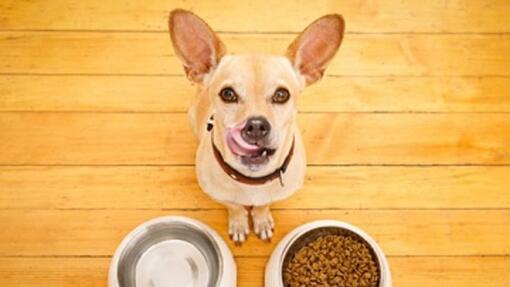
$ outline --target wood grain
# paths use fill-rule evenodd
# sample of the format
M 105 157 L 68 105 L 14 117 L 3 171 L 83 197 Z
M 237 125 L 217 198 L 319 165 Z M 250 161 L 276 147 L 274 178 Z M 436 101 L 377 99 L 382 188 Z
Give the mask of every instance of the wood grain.
M 303 134 L 309 164 L 331 165 L 346 164 L 510 164 L 510 116 L 505 114 L 345 114 L 327 113 L 323 114 L 301 114 L 299 120 Z M 48 165 L 61 164 L 84 165 L 140 164 L 193 164 L 196 146 L 185 114 L 120 114 L 86 113 L 2 113 L 0 117 L 0 151 L 0 164 L 37 164 Z
M 510 261 L 508 257 L 485 257 L 462 257 L 458 258 L 444 257 L 390 257 L 389 262 L 392 269 L 394 286 L 412 286 L 416 287 L 441 286 L 459 287 L 463 286 L 482 287 L 498 287 L 510 284 L 510 275 L 507 271 Z M 75 258 L 0 258 L 0 285 L 7 287 L 21 286 L 50 287 L 56 286 L 63 287 L 82 286 L 99 287 L 105 286 L 107 279 L 107 274 L 110 258 Z M 263 277 L 266 261 L 265 257 L 236 257 L 236 261 L 238 269 L 238 287 L 258 287 L 263 286 Z
M 265 262 L 278 241 L 297 225 L 316 219 L 336 219 L 350 222 L 371 233 L 389 256 L 395 286 L 510 286 L 510 68 L 510 2 L 505 0 L 353 1 L 318 0 L 314 1 L 245 1 L 223 0 L 84 1 L 62 0 L 30 1 L 0 0 L 0 172 L 0 286 L 105 286 L 110 257 L 120 240 L 135 226 L 153 217 L 172 214 L 189 216 L 208 223 L 224 237 L 236 256 L 240 286 L 262 286 Z M 168 11 L 177 7 L 191 9 L 204 18 L 225 41 L 230 52 L 259 52 L 283 54 L 290 41 L 309 23 L 323 14 L 342 13 L 347 21 L 345 41 L 322 82 L 307 89 L 299 100 L 300 121 L 310 164 L 305 186 L 290 199 L 273 205 L 277 228 L 273 243 L 265 244 L 251 235 L 245 247 L 234 247 L 226 236 L 227 217 L 224 208 L 207 197 L 197 185 L 194 173 L 195 145 L 185 112 L 196 89 L 185 80 L 180 63 L 172 51 L 166 25 Z
M 409 210 L 317 210 L 313 209 L 301 210 L 277 210 L 272 212 L 276 222 L 275 234 L 271 243 L 265 243 L 252 235 L 242 247 L 237 247 L 228 239 L 226 210 L 202 210 L 194 211 L 172 210 L 115 210 L 111 209 L 91 210 L 35 210 L 0 210 L 0 221 L 2 225 L 0 232 L 0 256 L 85 255 L 103 256 L 112 254 L 123 237 L 135 227 L 145 221 L 158 216 L 171 215 L 187 216 L 200 220 L 215 229 L 227 242 L 235 256 L 268 256 L 285 234 L 302 224 L 319 219 L 335 219 L 349 222 L 365 230 L 375 238 L 387 255 L 453 256 L 510 254 L 510 210 L 504 210 Z
M 107 33 L 89 32 L 85 33 L 67 32 L 2 32 L 0 36 L 0 50 L 4 51 L 0 56 L 0 73 L 59 74 L 63 73 L 80 74 L 182 75 L 183 71 L 180 61 L 176 58 L 172 49 L 169 37 L 166 33 Z M 510 55 L 510 35 L 478 35 L 426 34 L 422 35 L 396 34 L 372 35 L 354 34 L 346 36 L 338 54 L 328 67 L 327 75 L 386 76 L 390 75 L 405 76 L 455 76 L 464 75 L 479 76 L 496 75 L 509 76 Z M 280 34 L 257 34 L 253 35 L 233 34 L 221 35 L 231 53 L 255 52 L 283 54 L 296 35 Z
M 30 1 L 4 0 L 0 4 L 0 9 L 3 13 L 0 22 L 1 29 L 41 29 L 134 30 L 167 31 L 166 20 L 169 10 L 180 7 L 193 10 L 206 20 L 213 28 L 222 31 L 264 32 L 283 31 L 301 31 L 306 25 L 322 15 L 335 12 L 343 14 L 347 23 L 347 30 L 351 32 L 373 33 L 384 32 L 413 32 L 417 33 L 428 32 L 509 32 L 510 25 L 504 20 L 510 12 L 510 6 L 507 1 L 496 1 L 492 0 L 476 1 L 465 0 L 447 1 L 440 0 L 395 2 L 391 0 L 373 1 L 354 0 L 350 1 L 321 0 L 315 1 L 253 1 L 248 4 L 242 1 L 228 0 L 211 1 L 161 0 L 125 2 L 121 0 L 99 1 L 74 1 L 70 0 Z
M 273 206 L 277 209 L 377 209 L 457 209 L 470 208 L 497 209 L 510 208 L 510 167 L 504 166 L 407 167 L 382 167 L 378 166 L 348 167 L 323 167 L 311 166 L 308 170 L 304 187 L 288 199 Z M 0 185 L 3 191 L 0 200 L 0 209 L 148 209 L 179 209 L 212 208 L 219 209 L 223 207 L 207 197 L 200 189 L 195 178 L 194 167 L 108 166 L 84 167 L 80 166 L 26 167 L 5 167 L 0 167 Z
M 510 112 L 510 78 L 502 77 L 347 77 L 327 77 L 317 84 L 307 88 L 299 98 L 298 109 L 302 112 L 372 112 L 376 111 L 397 112 Z M 182 76 L 173 77 L 121 76 L 33 76 L 17 75 L 15 76 L 3 76 L 0 82 L 0 111 L 83 111 L 120 112 L 183 112 L 187 110 L 197 89 Z

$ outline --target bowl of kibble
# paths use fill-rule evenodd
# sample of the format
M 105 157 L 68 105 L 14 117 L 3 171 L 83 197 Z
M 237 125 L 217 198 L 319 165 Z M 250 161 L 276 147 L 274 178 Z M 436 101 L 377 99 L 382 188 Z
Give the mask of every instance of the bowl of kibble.
M 336 286 L 341 287 L 392 287 L 390 269 L 383 251 L 369 235 L 357 227 L 344 222 L 332 220 L 319 220 L 300 226 L 286 236 L 276 247 L 266 267 L 265 282 L 266 287 Z

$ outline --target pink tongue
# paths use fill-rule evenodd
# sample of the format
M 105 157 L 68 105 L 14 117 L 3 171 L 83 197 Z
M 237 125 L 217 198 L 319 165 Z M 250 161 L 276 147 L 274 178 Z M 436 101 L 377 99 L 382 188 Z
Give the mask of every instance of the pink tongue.
M 227 134 L 227 142 L 232 151 L 237 154 L 242 155 L 252 154 L 256 152 L 260 149 L 257 145 L 253 145 L 245 142 L 241 135 L 241 132 L 244 127 L 246 123 L 243 122 L 235 126 L 230 129 Z

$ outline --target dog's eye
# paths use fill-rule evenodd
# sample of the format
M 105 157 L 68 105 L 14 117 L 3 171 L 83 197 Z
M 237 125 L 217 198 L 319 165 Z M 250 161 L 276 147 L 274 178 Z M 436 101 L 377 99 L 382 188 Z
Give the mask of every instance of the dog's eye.
M 278 88 L 275 92 L 272 98 L 272 101 L 273 103 L 282 104 L 288 101 L 290 97 L 290 94 L 288 90 L 284 88 Z
M 234 103 L 238 102 L 238 97 L 236 93 L 232 88 L 228 87 L 225 88 L 224 88 L 220 91 L 219 95 L 224 102 L 229 103 Z

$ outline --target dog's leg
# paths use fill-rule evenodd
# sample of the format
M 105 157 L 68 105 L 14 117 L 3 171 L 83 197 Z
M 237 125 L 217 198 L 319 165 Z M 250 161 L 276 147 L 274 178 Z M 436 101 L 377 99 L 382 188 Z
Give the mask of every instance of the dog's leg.
M 237 244 L 242 244 L 246 239 L 249 233 L 249 228 L 248 213 L 246 209 L 241 205 L 227 204 L 229 220 L 228 226 L 229 234 L 233 241 Z
M 270 211 L 269 205 L 262 206 L 255 206 L 252 211 L 252 215 L 255 233 L 257 234 L 259 238 L 263 240 L 270 241 L 272 237 L 274 228 L 274 221 Z

